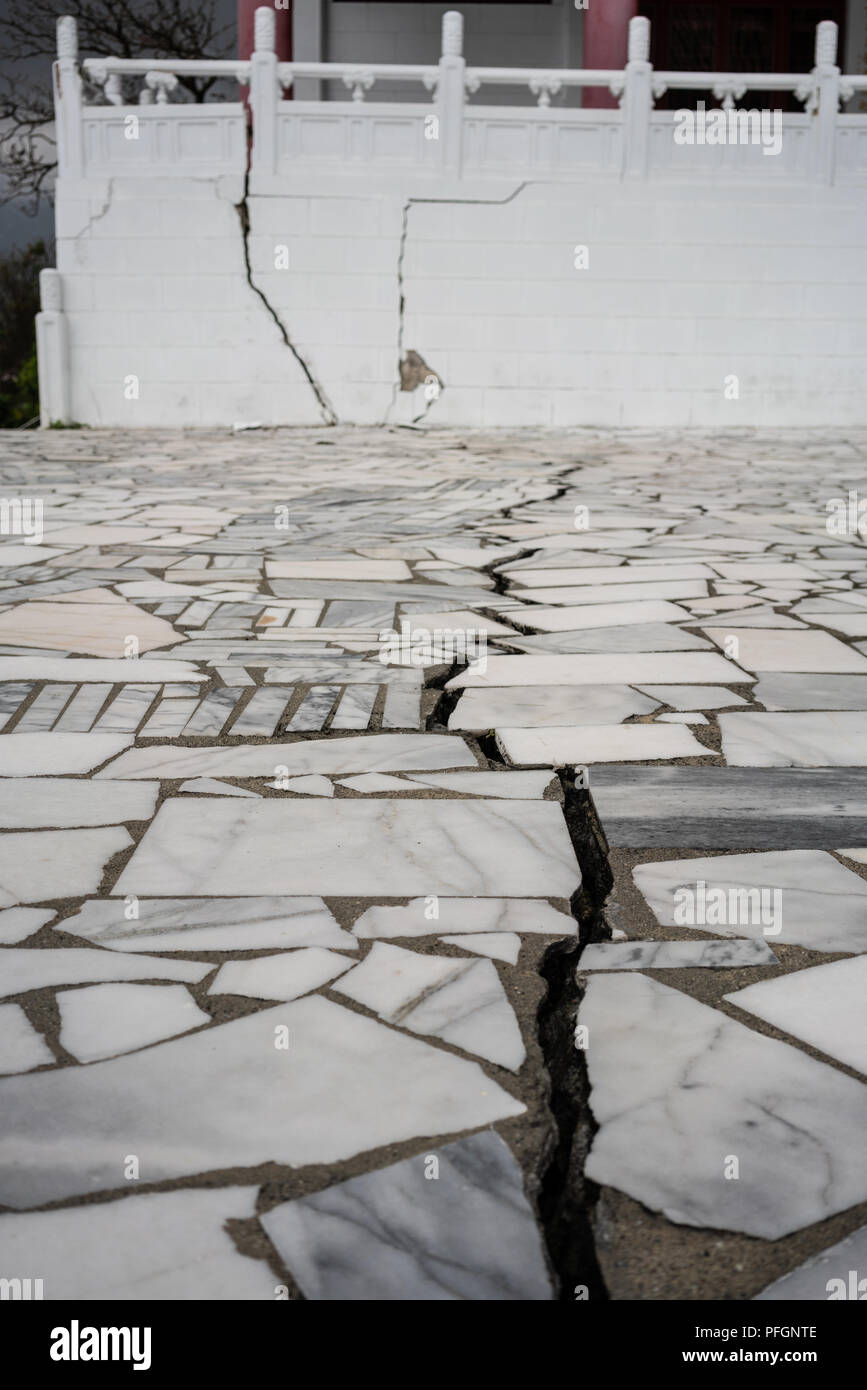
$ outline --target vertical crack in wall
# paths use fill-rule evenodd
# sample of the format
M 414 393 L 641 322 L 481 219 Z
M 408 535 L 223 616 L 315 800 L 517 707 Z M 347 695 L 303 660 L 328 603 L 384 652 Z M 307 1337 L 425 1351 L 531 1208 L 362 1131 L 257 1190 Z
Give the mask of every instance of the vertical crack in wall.
M 455 198 L 426 198 L 408 197 L 403 206 L 397 265 L 398 310 L 397 356 L 397 377 L 392 387 L 391 399 L 382 422 L 387 424 L 396 403 L 398 394 L 403 387 L 404 339 L 406 301 L 404 271 L 404 265 L 409 225 L 409 213 L 412 206 L 417 204 L 448 205 L 475 205 L 500 206 L 512 202 L 532 181 L 524 180 L 503 199 Z M 425 418 L 441 394 L 444 385 L 438 373 L 430 369 L 440 384 L 441 390 L 435 395 L 428 398 L 424 410 L 411 421 L 416 424 Z
M 260 300 L 275 324 L 285 345 L 298 363 L 314 394 L 322 414 L 324 422 L 328 425 L 337 425 L 339 421 L 336 412 L 331 404 L 323 387 L 315 378 L 309 365 L 297 347 L 293 344 L 281 319 L 263 292 L 253 280 L 249 246 L 250 218 L 248 201 L 249 189 L 249 170 L 245 175 L 244 192 L 241 202 L 235 205 L 241 226 L 244 261 L 247 281 L 250 287 Z

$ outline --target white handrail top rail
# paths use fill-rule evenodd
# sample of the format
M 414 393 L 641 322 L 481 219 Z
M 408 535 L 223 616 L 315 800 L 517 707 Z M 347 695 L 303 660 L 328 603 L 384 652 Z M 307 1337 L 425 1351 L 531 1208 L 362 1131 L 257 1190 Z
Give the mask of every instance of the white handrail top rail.
M 99 72 L 135 74 L 153 72 L 163 72 L 194 76 L 234 76 L 243 82 L 249 78 L 250 61 L 232 60 L 208 60 L 134 59 L 106 57 L 84 59 L 81 66 L 88 72 Z

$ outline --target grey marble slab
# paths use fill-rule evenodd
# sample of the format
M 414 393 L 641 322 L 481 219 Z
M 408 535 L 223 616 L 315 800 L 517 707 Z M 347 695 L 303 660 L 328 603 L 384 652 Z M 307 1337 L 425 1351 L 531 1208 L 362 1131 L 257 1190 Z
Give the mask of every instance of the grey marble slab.
M 493 1131 L 482 1132 L 274 1208 L 261 1217 L 262 1225 L 307 1299 L 317 1301 L 551 1301 L 554 1294 L 535 1217 L 525 1194 L 520 1169 L 504 1141 Z
M 219 734 L 222 730 L 244 692 L 246 687 L 239 685 L 232 687 L 218 687 L 203 699 L 183 730 L 185 736 L 203 736 Z
M 43 731 L 51 729 L 75 690 L 73 685 L 57 684 L 44 687 L 16 723 L 16 733 Z
M 834 849 L 846 843 L 867 844 L 867 780 L 862 769 L 659 767 L 632 768 L 601 764 L 590 769 L 590 790 L 610 846 L 748 850 L 807 848 Z
M 255 735 L 272 736 L 275 731 L 288 701 L 291 692 L 282 687 L 270 689 L 257 689 L 232 725 L 230 732 L 233 736 L 246 736 Z
M 378 687 L 354 685 L 346 687 L 331 723 L 331 729 L 367 729 L 378 693 Z
M 578 971 L 647 969 L 651 970 L 700 968 L 725 969 L 778 964 L 777 958 L 767 944 L 763 941 L 734 939 L 727 941 L 654 941 L 602 942 L 588 945 L 579 958 Z
M 792 710 L 797 711 L 820 710 L 867 710 L 867 676 L 772 672 L 761 675 L 753 689 L 755 700 L 770 710 Z
M 87 732 L 91 730 L 97 717 L 112 689 L 111 684 L 82 685 L 56 723 L 55 728 L 56 732 Z

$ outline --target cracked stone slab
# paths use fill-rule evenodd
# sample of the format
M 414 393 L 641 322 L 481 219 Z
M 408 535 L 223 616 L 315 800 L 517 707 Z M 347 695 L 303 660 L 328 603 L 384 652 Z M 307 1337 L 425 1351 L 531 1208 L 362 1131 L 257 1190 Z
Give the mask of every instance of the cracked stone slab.
M 60 1020 L 60 1041 L 65 1050 L 81 1062 L 90 1062 L 117 1054 L 130 1052 L 210 1023 L 211 1017 L 198 1007 L 183 985 L 146 985 L 126 983 L 103 983 L 79 989 L 62 991 L 57 997 Z
M 494 1131 L 486 1131 L 271 1209 L 260 1221 L 306 1298 L 317 1301 L 549 1301 L 555 1298 L 535 1218 L 524 1192 L 520 1169 L 504 1141 Z
M 324 902 L 318 897 L 259 897 L 204 899 L 139 898 L 134 902 L 135 918 L 128 917 L 126 904 L 115 899 L 85 901 L 80 912 L 57 923 L 55 928 L 114 951 L 156 951 L 282 949 L 315 946 L 355 949 L 357 943 L 354 935 L 340 929 Z
M 0 1262 L 4 1269 L 44 1269 L 44 1300 L 73 1300 L 77 1301 L 274 1300 L 276 1281 L 267 1264 L 240 1254 L 225 1227 L 226 1220 L 254 1217 L 257 1186 L 235 1186 L 157 1193 L 135 1193 L 113 1202 L 42 1212 L 0 1214 Z
M 560 805 L 547 802 L 341 799 L 301 803 L 271 799 L 249 803 L 213 799 L 205 820 L 196 804 L 180 799 L 164 802 L 112 891 L 118 895 L 167 893 L 191 896 L 325 893 L 335 896 L 409 896 L 417 894 L 547 894 L 571 897 L 580 877 Z
M 124 1154 L 135 1153 L 148 1180 L 159 1181 L 203 1172 L 275 1162 L 295 1166 L 343 1161 L 360 1152 L 409 1139 L 479 1127 L 523 1112 L 525 1107 L 485 1075 L 477 1063 L 464 1060 L 316 996 L 279 1006 L 134 1053 L 82 1067 L 0 1080 L 0 1103 L 8 1129 L 0 1139 L 0 1202 L 17 1208 L 125 1186 Z
M 586 1053 L 591 1088 L 590 1105 L 598 1125 L 585 1170 L 592 1181 L 618 1188 L 675 1223 L 743 1233 L 772 1241 L 867 1200 L 867 1177 L 861 1157 L 860 1137 L 867 1122 L 867 1087 L 788 1045 L 758 1034 L 704 1004 L 639 974 L 593 975 L 577 1019 L 590 1032 Z M 738 1180 L 725 1179 L 726 1164 L 738 1159 Z
M 519 1070 L 527 1056 L 518 1023 L 491 959 L 473 961 L 420 954 L 377 941 L 363 962 L 332 986 L 333 990 L 376 1012 L 382 1020 L 417 1033 L 434 1036 L 513 1071 Z
M 277 767 L 286 767 L 288 774 L 345 774 L 368 771 L 440 771 L 478 766 L 477 760 L 462 739 L 448 735 L 392 734 L 227 747 L 177 747 L 169 745 L 130 749 L 98 775 L 105 778 L 186 778 L 192 776 L 238 777 L 274 776 Z M 0 757 L 6 739 L 0 739 Z
M 757 1294 L 754 1301 L 815 1301 L 864 1300 L 867 1290 L 867 1226 L 862 1228 L 813 1257 Z
M 600 970 L 667 969 L 701 968 L 722 969 L 770 965 L 780 963 L 765 941 L 745 939 L 725 942 L 655 941 L 602 942 L 589 945 L 582 951 L 577 969 L 579 973 Z
M 818 1051 L 862 1073 L 867 1074 L 867 1014 L 864 1004 L 867 993 L 867 955 L 850 960 L 842 960 L 791 973 L 773 980 L 760 982 L 724 996 L 728 1002 L 772 1024 L 782 1031 L 807 1043 Z
M 525 933 L 564 936 L 577 934 L 577 925 L 574 919 L 541 900 L 513 898 L 454 898 L 439 896 L 435 898 L 418 898 L 404 906 L 374 906 L 367 909 L 356 922 L 353 931 L 358 938 L 410 938 L 436 934 L 445 930 L 451 933 Z
M 696 858 L 640 864 L 633 869 L 633 880 L 662 926 L 678 925 L 718 935 L 799 945 L 812 950 L 835 952 L 867 951 L 867 882 L 824 851 L 793 850 Z

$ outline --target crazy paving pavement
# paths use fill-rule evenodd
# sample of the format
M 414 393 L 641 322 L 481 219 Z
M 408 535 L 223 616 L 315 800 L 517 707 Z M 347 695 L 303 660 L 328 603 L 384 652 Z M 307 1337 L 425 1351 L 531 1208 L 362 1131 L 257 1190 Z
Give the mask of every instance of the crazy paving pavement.
M 477 433 L 393 429 L 218 433 L 63 431 L 2 436 L 0 585 L 0 1277 L 42 1279 L 45 1299 L 403 1300 L 828 1299 L 867 1261 L 867 549 L 866 439 L 823 434 Z

